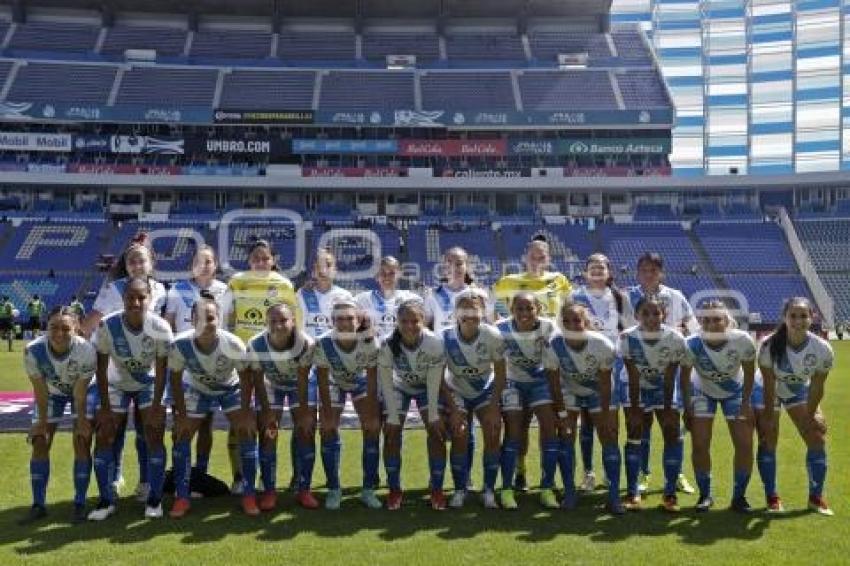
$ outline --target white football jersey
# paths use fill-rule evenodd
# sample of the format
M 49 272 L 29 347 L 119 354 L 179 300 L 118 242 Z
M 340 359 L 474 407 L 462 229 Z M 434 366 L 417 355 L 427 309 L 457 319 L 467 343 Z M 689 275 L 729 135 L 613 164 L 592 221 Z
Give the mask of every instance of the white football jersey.
M 378 370 L 384 401 L 387 407 L 388 421 L 392 424 L 398 424 L 398 396 L 394 393 L 396 389 L 411 395 L 415 395 L 426 391 L 428 396 L 428 405 L 429 421 L 439 420 L 438 402 L 440 386 L 446 361 L 442 340 L 430 331 L 425 330 L 418 346 L 412 350 L 399 343 L 399 355 L 394 355 L 389 339 L 381 345 L 378 360 Z
M 245 345 L 237 336 L 221 328 L 217 332 L 217 345 L 211 353 L 200 352 L 194 341 L 196 331 L 190 330 L 182 333 L 175 338 L 169 359 L 169 367 L 173 373 L 183 372 L 183 382 L 207 395 L 220 395 L 239 384 L 238 372 L 246 368 L 248 364 Z
M 358 338 L 354 348 L 349 351 L 342 349 L 336 341 L 336 332 L 332 330 L 317 338 L 313 363 L 315 367 L 328 369 L 330 382 L 334 384 L 344 391 L 351 391 L 356 388 L 358 379 L 364 376 L 366 370 L 377 366 L 379 347 L 378 340 L 372 339 Z
M 454 327 L 456 323 L 454 311 L 455 309 L 455 299 L 457 295 L 470 288 L 468 284 L 457 290 L 453 290 L 444 285 L 440 285 L 428 293 L 425 302 L 426 311 L 429 317 L 433 322 L 433 328 L 435 333 L 439 333 L 445 329 Z
M 831 345 L 825 340 L 809 331 L 805 342 L 798 350 L 786 345 L 784 357 L 776 364 L 771 358 L 769 348 L 769 337 L 762 342 L 759 352 L 758 363 L 761 368 L 772 369 L 776 378 L 776 395 L 781 399 L 789 399 L 801 393 L 809 384 L 813 375 L 820 373 L 827 373 L 832 369 L 834 361 L 834 355 Z
M 360 292 L 354 299 L 359 307 L 367 313 L 371 320 L 376 336 L 384 337 L 392 333 L 396 326 L 397 320 L 396 316 L 398 305 L 405 301 L 418 298 L 417 294 L 403 290 L 395 290 L 391 297 L 386 297 L 378 290 Z
M 665 307 L 665 318 L 664 323 L 680 332 L 682 325 L 687 326 L 688 332 L 692 334 L 698 331 L 699 327 L 690 304 L 681 291 L 660 284 L 658 290 L 652 295 Z M 631 308 L 636 307 L 638 301 L 646 295 L 645 291 L 640 285 L 629 287 L 627 294 Z
M 296 333 L 295 341 L 291 349 L 283 350 L 275 350 L 268 341 L 268 331 L 264 331 L 253 338 L 248 344 L 248 357 L 251 369 L 259 372 L 263 372 L 267 386 L 278 389 L 287 390 L 296 390 L 298 383 L 298 370 L 302 368 L 308 368 L 312 366 L 314 343 L 313 339 L 300 332 Z
M 348 291 L 336 285 L 327 291 L 323 293 L 315 289 L 300 289 L 297 293 L 298 306 L 301 313 L 301 330 L 313 338 L 317 338 L 332 328 L 331 316 L 334 303 L 343 300 L 353 301 L 353 295 Z
M 627 328 L 633 325 L 628 293 L 621 292 L 623 303 L 621 307 L 622 316 L 617 308 L 617 302 L 611 289 L 606 287 L 601 293 L 583 286 L 571 293 L 571 300 L 576 303 L 584 305 L 589 311 L 593 330 L 602 333 L 610 340 L 616 343 L 620 330 L 620 322 L 622 322 L 622 328 Z
M 71 397 L 76 383 L 80 380 L 84 380 L 89 383 L 93 383 L 96 366 L 96 351 L 93 345 L 80 336 L 72 337 L 69 351 L 60 356 L 53 353 L 48 344 L 47 336 L 43 335 L 27 344 L 24 352 L 25 368 L 29 378 L 45 380 L 50 395 L 61 395 Z
M 598 332 L 589 331 L 585 333 L 587 340 L 581 350 L 573 350 L 561 334 L 557 334 L 550 340 L 550 345 L 545 354 L 544 362 L 547 370 L 560 370 L 561 389 L 567 393 L 577 396 L 587 396 L 599 393 L 599 372 L 613 368 L 616 354 L 615 346 L 606 336 Z
M 461 336 L 457 327 L 448 328 L 441 333 L 446 355 L 447 371 L 447 382 L 449 386 L 463 397 L 469 399 L 476 397 L 493 382 L 493 364 L 504 359 L 505 344 L 504 339 L 498 329 L 488 324 L 481 323 L 478 334 L 471 342 L 466 342 Z
M 667 325 L 662 325 L 657 340 L 646 341 L 642 330 L 637 325 L 623 332 L 620 338 L 619 352 L 624 360 L 631 360 L 636 366 L 640 375 L 640 388 L 645 389 L 654 389 L 663 388 L 665 370 L 669 365 L 681 363 L 685 350 L 685 340 L 677 331 Z
M 193 305 L 200 297 L 201 288 L 192 280 L 184 280 L 174 283 L 167 293 L 165 313 L 175 317 L 175 332 L 180 333 L 192 329 L 191 315 Z M 226 296 L 228 288 L 224 282 L 217 280 L 213 280 L 205 290 L 211 293 L 219 307 L 219 315 L 223 325 L 227 323 L 230 307 Z
M 691 382 L 707 395 L 716 399 L 725 399 L 738 393 L 743 383 L 742 363 L 755 361 L 756 349 L 755 343 L 748 333 L 738 329 L 729 329 L 726 333 L 726 340 L 718 347 L 709 346 L 700 333 L 686 339 L 685 355 L 682 360 L 681 365 L 694 368 L 691 377 Z
M 508 379 L 518 382 L 532 382 L 546 379 L 544 367 L 544 355 L 549 346 L 549 342 L 555 331 L 554 323 L 549 319 L 540 317 L 537 329 L 527 332 L 518 332 L 513 325 L 513 319 L 507 319 L 499 322 L 497 326 L 505 342 L 505 351 Z
M 93 340 L 98 353 L 109 356 L 108 377 L 110 384 L 123 391 L 139 391 L 150 385 L 154 380 L 156 358 L 168 357 L 173 335 L 170 327 L 164 319 L 152 313 L 146 314 L 142 331 L 136 332 L 128 328 L 124 320 L 124 310 L 106 316 L 101 322 Z
M 92 310 L 99 312 L 104 317 L 124 309 L 123 295 L 129 278 L 122 278 L 104 284 L 101 288 L 95 300 Z M 150 278 L 149 280 L 151 288 L 151 300 L 149 306 L 149 310 L 153 313 L 158 315 L 162 314 L 166 301 L 166 290 L 162 283 Z

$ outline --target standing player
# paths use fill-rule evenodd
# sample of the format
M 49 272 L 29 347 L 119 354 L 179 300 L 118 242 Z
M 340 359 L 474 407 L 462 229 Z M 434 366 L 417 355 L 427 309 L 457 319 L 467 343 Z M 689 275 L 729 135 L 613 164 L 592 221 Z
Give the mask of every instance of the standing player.
M 547 508 L 558 508 L 559 504 L 553 490 L 560 445 L 556 435 L 552 388 L 544 368 L 544 356 L 555 328 L 551 320 L 538 316 L 542 308 L 532 292 L 520 292 L 514 296 L 511 302 L 512 317 L 498 323 L 497 327 L 505 341 L 507 364 L 507 385 L 503 393 L 501 402 L 505 424 L 505 436 L 502 451 L 501 464 L 503 488 L 500 494 L 500 501 L 503 508 L 514 509 L 518 508 L 514 493 L 514 477 L 521 440 L 526 422 L 525 413 L 534 413 L 538 420 L 541 451 L 542 476 L 540 496 L 541 504 Z
M 269 306 L 266 312 L 267 330 L 254 337 L 248 344 L 248 354 L 254 379 L 259 415 L 260 441 L 259 458 L 261 477 L 264 489 L 258 505 L 261 511 L 271 511 L 276 505 L 277 436 L 283 409 L 288 405 L 294 425 L 292 435 L 295 439 L 298 462 L 297 502 L 304 508 L 315 509 L 320 505 L 310 491 L 315 458 L 315 440 L 317 396 L 316 383 L 309 380 L 315 341 L 298 329 L 293 309 L 285 303 Z
M 196 249 L 191 262 L 192 278 L 175 282 L 168 291 L 166 302 L 165 317 L 175 334 L 184 332 L 192 329 L 192 308 L 199 298 L 201 291 L 206 291 L 214 297 L 222 313 L 228 313 L 230 306 L 227 301 L 227 285 L 215 278 L 218 263 L 214 249 L 206 244 Z M 196 468 L 203 473 L 207 473 L 212 445 L 212 413 L 205 418 L 198 432 L 196 456 Z M 227 320 L 228 316 L 224 314 L 221 319 Z
M 484 323 L 488 299 L 482 290 L 469 289 L 458 294 L 455 300 L 455 314 L 456 326 L 441 331 L 447 362 L 447 384 L 450 391 L 450 402 L 463 414 L 477 417 L 484 433 L 484 452 L 483 456 L 484 484 L 483 500 L 485 508 L 496 508 L 495 487 L 500 461 L 499 448 L 501 428 L 500 399 L 506 383 L 506 365 L 504 355 L 504 340 L 497 328 Z M 468 435 L 452 436 L 451 468 L 456 489 L 449 504 L 453 508 L 462 508 L 466 497 L 470 464 L 467 443 Z
M 26 372 L 33 386 L 35 409 L 30 437 L 33 450 L 30 465 L 33 503 L 25 523 L 46 517 L 46 495 L 50 470 L 49 453 L 58 424 L 62 420 L 66 406 L 71 405 L 74 422 L 74 505 L 73 522 L 86 521 L 85 503 L 91 472 L 91 444 L 93 429 L 92 423 L 97 397 L 97 388 L 93 384 L 96 361 L 95 348 L 78 334 L 79 320 L 69 307 L 57 307 L 48 315 L 47 334 L 31 342 L 26 346 L 24 357 Z
M 438 337 L 426 329 L 426 312 L 420 299 L 404 301 L 398 308 L 396 329 L 381 346 L 378 363 L 378 373 L 385 407 L 386 421 L 385 425 L 384 462 L 390 490 L 387 502 L 388 510 L 400 510 L 403 498 L 400 475 L 402 462 L 401 455 L 402 430 L 411 400 L 415 400 L 422 419 L 426 423 L 428 434 L 428 454 L 430 475 L 431 505 L 434 510 L 446 509 L 445 497 L 442 490 L 445 465 L 445 441 L 447 436 L 444 423 L 440 416 L 439 403 L 446 360 L 442 342 Z
M 296 303 L 294 288 L 290 280 L 278 272 L 273 250 L 269 242 L 262 239 L 256 239 L 250 245 L 247 252 L 249 270 L 233 275 L 228 283 L 228 293 L 225 303 L 230 309 L 223 312 L 228 314 L 228 328 L 245 344 L 266 328 L 265 314 L 269 306 L 284 303 L 295 309 Z M 233 479 L 231 490 L 236 495 L 242 494 L 242 476 L 239 466 L 240 458 L 238 437 L 233 429 L 228 434 L 228 451 Z M 294 444 L 291 453 L 294 462 Z
M 809 481 L 809 509 L 830 517 L 833 513 L 822 494 L 827 472 L 825 444 L 827 425 L 820 405 L 824 392 L 824 385 L 834 361 L 834 355 L 830 344 L 812 332 L 813 310 L 808 298 L 796 297 L 785 302 L 782 312 L 783 322 L 761 345 L 758 358 L 763 384 L 756 387 L 753 404 L 757 410 L 759 429 L 758 463 L 768 501 L 768 512 L 784 512 L 783 506 L 776 489 L 776 443 L 778 435 L 779 412 L 776 408 L 783 405 L 807 447 L 806 464 Z
M 638 325 L 627 330 L 621 335 L 619 348 L 628 374 L 628 396 L 624 401 L 624 408 L 627 415 L 627 429 L 628 437 L 625 450 L 625 463 L 627 482 L 626 508 L 630 510 L 640 510 L 641 499 L 638 487 L 638 476 L 641 460 L 641 440 L 645 435 L 646 413 L 655 413 L 662 428 L 664 439 L 663 457 L 665 477 L 663 508 L 670 513 L 680 511 L 676 495 L 676 485 L 681 469 L 683 458 L 683 442 L 681 437 L 678 388 L 676 382 L 679 365 L 684 355 L 685 345 L 684 339 L 676 330 L 663 324 L 665 314 L 664 307 L 657 298 L 648 297 L 639 300 L 635 307 Z
M 734 461 L 733 493 L 731 509 L 745 513 L 752 510 L 745 496 L 751 474 L 753 461 L 752 446 L 753 418 L 750 400 L 753 392 L 756 354 L 755 343 L 748 333 L 734 328 L 735 323 L 725 305 L 719 301 L 708 301 L 700 310 L 700 332 L 686 340 L 686 348 L 681 367 L 681 379 L 685 386 L 682 390 L 686 418 L 692 434 L 692 461 L 700 494 L 696 509 L 699 513 L 708 511 L 714 504 L 711 488 L 711 463 L 710 448 L 714 418 L 719 404 L 724 413 L 735 450 Z
M 124 308 L 123 301 L 124 294 L 128 281 L 132 278 L 147 278 L 151 289 L 151 299 L 148 304 L 149 310 L 158 316 L 162 314 L 166 298 L 166 290 L 161 283 L 152 278 L 154 267 L 154 257 L 146 234 L 140 234 L 135 237 L 115 263 L 106 281 L 97 296 L 91 311 L 82 323 L 83 336 L 90 337 L 103 318 Z M 149 485 L 147 474 L 148 464 L 148 452 L 141 424 L 141 418 L 138 408 L 134 406 L 135 447 L 138 455 L 139 471 L 139 483 L 135 491 L 138 501 L 143 502 L 147 500 Z M 122 469 L 126 429 L 126 425 L 117 431 L 113 441 L 116 491 L 120 490 L 124 483 Z
M 321 248 L 317 250 L 312 270 L 312 279 L 308 285 L 298 290 L 297 295 L 298 306 L 302 315 L 302 330 L 313 338 L 317 338 L 331 329 L 331 313 L 333 304 L 339 301 L 352 301 L 353 297 L 350 292 L 334 284 L 337 271 L 336 259 L 328 248 Z
M 32 338 L 37 338 L 40 334 L 42 327 L 42 319 L 46 310 L 46 305 L 36 293 L 27 304 L 28 323 L 27 328 L 31 333 Z
M 498 316 L 505 317 L 510 315 L 513 298 L 520 292 L 531 292 L 540 306 L 540 317 L 557 317 L 562 302 L 570 295 L 571 286 L 568 280 L 562 273 L 549 271 L 551 260 L 550 246 L 545 237 L 541 235 L 535 237 L 528 243 L 524 257 L 526 271 L 521 274 L 507 275 L 498 280 L 493 288 L 496 302 L 495 309 Z M 516 488 L 522 491 L 528 490 L 525 469 L 525 461 L 528 448 L 528 438 L 532 412 L 526 411 L 522 425 L 522 431 L 520 435 L 520 453 L 517 463 Z
M 321 415 L 322 459 L 327 478 L 328 493 L 325 503 L 326 509 L 338 510 L 341 503 L 341 492 L 339 480 L 339 469 L 341 446 L 339 431 L 340 421 L 346 400 L 350 398 L 359 418 L 363 437 L 362 457 L 363 479 L 360 499 L 369 509 L 380 509 L 382 505 L 375 494 L 378 483 L 380 428 L 380 413 L 377 388 L 377 361 L 379 349 L 378 342 L 361 327 L 362 317 L 354 301 L 341 301 L 333 304 L 331 316 L 334 328 L 318 338 L 314 355 L 314 365 L 317 373 Z
M 126 426 L 127 415 L 131 401 L 138 409 L 148 451 L 146 475 L 149 481 L 149 491 L 146 503 L 145 518 L 158 518 L 162 516 L 161 498 L 165 471 L 165 452 L 163 444 L 165 425 L 165 411 L 162 401 L 166 378 L 167 358 L 173 335 L 166 321 L 150 311 L 149 304 L 152 299 L 151 287 L 148 278 L 131 278 L 124 288 L 124 310 L 111 314 L 102 320 L 93 341 L 98 352 L 96 376 L 100 398 L 100 408 L 97 415 L 98 426 L 108 432 L 98 435 L 94 466 L 100 490 L 100 504 L 87 516 L 90 520 L 103 521 L 116 512 L 116 494 L 112 487 L 114 468 L 114 449 L 115 435 L 110 433 L 115 426 L 119 431 Z
M 11 352 L 14 335 L 14 322 L 15 318 L 14 314 L 15 308 L 8 296 L 3 296 L 0 300 L 0 339 L 3 339 L 7 341 L 8 351 Z
M 585 284 L 571 293 L 571 300 L 586 307 L 591 323 L 590 329 L 601 333 L 614 344 L 618 343 L 620 332 L 633 324 L 631 307 L 628 297 L 616 287 L 610 261 L 605 255 L 599 253 L 590 255 L 585 264 L 584 278 Z M 596 479 L 593 469 L 593 458 L 594 430 L 588 410 L 582 408 L 579 435 L 579 439 L 585 474 L 582 482 L 579 487 L 582 491 L 591 492 L 596 488 Z M 615 360 L 612 373 L 614 377 L 615 388 L 613 398 L 615 402 L 619 402 L 619 379 L 623 367 L 622 360 L 618 355 Z
M 566 303 L 562 304 L 560 320 L 562 333 L 554 335 L 546 352 L 546 367 L 554 394 L 561 445 L 560 465 L 564 484 L 564 497 L 561 503 L 561 508 L 572 509 L 575 505 L 574 467 L 575 457 L 575 431 L 579 415 L 584 411 L 588 412 L 602 444 L 603 460 L 606 476 L 609 480 L 609 495 L 606 508 L 613 514 L 620 515 L 626 512 L 619 497 L 621 456 L 618 444 L 618 409 L 612 369 L 615 365 L 615 346 L 604 334 L 590 330 L 592 323 L 590 309 L 579 303 Z
M 396 313 L 397 307 L 401 302 L 417 297 L 414 293 L 396 288 L 401 275 L 401 264 L 394 256 L 384 256 L 380 262 L 380 267 L 376 278 L 379 288 L 375 290 L 362 292 L 356 295 L 355 300 L 357 304 L 369 317 L 377 337 L 384 337 L 392 333 L 396 325 Z
M 663 285 L 664 273 L 664 260 L 658 253 L 647 252 L 640 256 L 637 262 L 637 278 L 639 284 L 628 289 L 628 297 L 631 305 L 636 305 L 642 298 L 651 297 L 657 300 L 663 307 L 665 314 L 664 324 L 686 336 L 698 330 L 691 306 L 681 291 Z M 650 469 L 651 435 L 653 416 L 652 412 L 644 414 L 645 422 L 643 428 L 644 437 L 641 441 L 641 478 L 638 486 L 641 492 L 647 491 L 650 480 Z M 689 495 L 696 491 L 682 473 L 677 480 L 677 489 Z M 626 400 L 628 393 L 628 375 L 621 371 L 621 398 Z
M 193 307 L 193 329 L 176 336 L 167 364 L 172 373 L 171 386 L 174 403 L 174 439 L 173 456 L 176 497 L 169 516 L 182 519 L 190 510 L 189 489 L 189 475 L 191 467 L 191 441 L 207 414 L 219 406 L 238 435 L 243 479 L 242 509 L 249 516 L 259 515 L 255 491 L 257 457 L 256 418 L 251 409 L 252 377 L 249 371 L 245 346 L 238 337 L 221 328 L 220 309 L 213 296 L 202 290 L 200 298 Z

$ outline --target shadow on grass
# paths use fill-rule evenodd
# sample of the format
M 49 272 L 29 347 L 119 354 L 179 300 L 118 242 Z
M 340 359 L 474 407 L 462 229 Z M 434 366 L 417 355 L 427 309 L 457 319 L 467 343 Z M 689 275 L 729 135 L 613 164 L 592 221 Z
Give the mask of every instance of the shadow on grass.
M 769 516 L 761 512 L 741 515 L 720 509 L 704 514 L 695 514 L 691 508 L 684 508 L 681 514 L 669 515 L 653 507 L 621 517 L 609 516 L 602 508 L 605 495 L 599 492 L 582 498 L 574 511 L 542 510 L 533 494 L 519 497 L 520 509 L 515 512 L 482 509 L 478 495 L 470 496 L 464 510 L 431 511 L 425 490 L 412 490 L 405 493 L 405 504 L 400 512 L 374 511 L 364 508 L 357 499 L 357 490 L 346 490 L 342 510 L 337 512 L 304 510 L 296 506 L 291 495 L 281 493 L 277 511 L 254 518 L 243 516 L 237 498 L 228 497 L 195 501 L 190 515 L 179 521 L 166 518 L 156 521 L 142 519 L 143 505 L 130 498 L 122 498 L 117 516 L 103 523 L 70 524 L 71 502 L 51 503 L 48 518 L 34 525 L 20 526 L 16 522 L 27 514 L 26 506 L 0 510 L 0 546 L 12 545 L 19 556 L 35 556 L 59 550 L 71 544 L 98 541 L 121 545 L 154 541 L 159 537 L 178 537 L 182 544 L 195 545 L 218 542 L 231 535 L 256 535 L 257 541 L 278 542 L 293 540 L 304 534 L 330 539 L 351 537 L 360 533 L 372 535 L 389 542 L 430 533 L 445 541 L 471 539 L 482 534 L 498 534 L 527 543 L 549 541 L 563 535 L 588 537 L 595 542 L 616 543 L 638 538 L 676 535 L 682 544 L 707 545 L 723 539 L 746 541 L 759 539 L 772 522 L 808 514 L 804 509 L 779 516 Z

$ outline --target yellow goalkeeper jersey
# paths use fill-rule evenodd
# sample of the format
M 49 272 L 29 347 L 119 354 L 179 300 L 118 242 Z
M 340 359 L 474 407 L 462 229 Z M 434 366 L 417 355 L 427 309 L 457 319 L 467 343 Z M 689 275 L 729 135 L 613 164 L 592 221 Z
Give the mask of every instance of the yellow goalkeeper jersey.
M 284 276 L 276 272 L 263 273 L 246 271 L 234 275 L 227 284 L 232 299 L 233 325 L 233 332 L 241 339 L 246 342 L 259 333 L 266 329 L 266 310 L 273 305 L 283 303 L 289 305 L 298 318 L 296 295 L 293 284 Z
M 506 317 L 510 316 L 510 303 L 514 296 L 521 292 L 532 292 L 543 306 L 542 316 L 553 318 L 557 316 L 562 300 L 570 295 L 571 285 L 568 279 L 562 274 L 558 272 L 544 272 L 541 276 L 536 276 L 528 273 L 507 275 L 498 280 L 492 289 L 496 300 L 496 311 L 499 316 Z

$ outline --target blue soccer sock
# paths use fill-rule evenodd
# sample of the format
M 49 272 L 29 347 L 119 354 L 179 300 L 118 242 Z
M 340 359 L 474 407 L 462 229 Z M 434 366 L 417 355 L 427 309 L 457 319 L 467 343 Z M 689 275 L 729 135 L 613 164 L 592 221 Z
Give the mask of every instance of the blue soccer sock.
M 519 441 L 509 440 L 505 440 L 502 447 L 500 462 L 501 466 L 503 485 L 503 489 L 513 489 L 514 476 L 516 471 L 517 461 L 520 445 Z
M 141 422 L 135 422 L 135 447 L 137 452 L 139 469 L 139 483 L 150 484 L 149 469 L 149 455 L 147 443 L 143 431 Z
M 311 489 L 312 478 L 315 461 L 315 448 L 313 442 L 303 443 L 299 440 L 297 444 L 299 466 L 298 467 L 299 477 L 298 475 L 299 491 L 306 491 Z
M 444 458 L 436 458 L 429 455 L 428 459 L 429 463 L 430 477 L 430 486 L 431 490 L 443 490 L 444 477 L 446 462 Z
M 640 443 L 640 471 L 647 475 L 651 473 L 650 461 L 651 449 L 651 427 L 645 427 Z
M 575 446 L 574 439 L 559 439 L 558 465 L 560 472 L 566 497 L 572 497 L 575 492 Z
M 822 495 L 827 472 L 827 457 L 824 449 L 808 449 L 806 457 L 806 462 L 810 488 L 809 492 L 810 496 L 821 497 Z
M 93 465 L 98 486 L 100 499 L 101 503 L 113 503 L 115 496 L 112 484 L 115 477 L 114 451 L 112 447 L 101 449 L 96 449 L 94 456 Z
M 594 428 L 592 422 L 588 419 L 582 418 L 579 431 L 579 440 L 583 466 L 584 466 L 585 473 L 594 471 L 593 470 Z
M 276 487 L 276 477 L 277 453 L 274 447 L 270 449 L 265 448 L 261 443 L 259 449 L 259 460 L 261 481 L 264 491 L 275 491 Z
M 323 439 L 321 445 L 321 456 L 327 482 L 328 489 L 340 489 L 339 471 L 341 448 L 341 441 L 338 433 L 332 437 L 327 439 Z
M 734 472 L 733 493 L 733 499 L 737 499 L 745 496 L 751 473 L 746 470 L 737 470 Z
M 244 495 L 254 495 L 256 492 L 257 456 L 257 441 L 253 439 L 249 440 L 244 440 L 240 442 L 240 462 L 243 475 Z
M 557 439 L 552 439 L 542 442 L 541 466 L 542 470 L 541 485 L 542 489 L 552 489 L 554 486 L 554 482 L 560 450 L 560 441 Z
M 500 458 L 498 454 L 492 454 L 484 453 L 483 458 L 484 480 L 485 489 L 492 491 L 494 492 L 500 465 Z
M 706 471 L 695 470 L 695 478 L 699 491 L 699 495 L 700 499 L 711 496 L 711 485 L 712 477 L 710 472 Z
M 638 484 L 641 465 L 642 447 L 642 440 L 628 440 L 626 442 L 624 451 L 625 459 L 625 466 L 627 485 L 627 492 L 629 496 L 636 496 L 639 494 L 638 489 Z
M 80 506 L 85 504 L 87 496 L 87 492 L 90 482 L 92 463 L 90 459 L 84 460 L 75 460 L 73 470 L 73 479 L 75 495 L 74 496 L 74 504 Z
M 161 501 L 165 475 L 166 461 L 166 452 L 164 446 L 160 446 L 149 450 L 148 467 L 149 472 L 148 476 L 150 488 L 148 503 L 152 505 L 158 505 Z
M 174 473 L 175 491 L 176 498 L 188 499 L 190 495 L 190 488 L 191 446 L 188 440 L 183 440 L 174 443 L 172 450 L 172 457 Z
M 196 456 L 196 460 L 195 467 L 199 472 L 204 473 L 208 473 L 209 467 L 210 455 L 198 453 Z
M 681 472 L 684 452 L 683 441 L 680 437 L 678 440 L 668 445 L 666 442 L 663 451 L 663 457 L 665 481 L 664 495 L 675 495 L 678 476 Z
M 451 453 L 450 460 L 451 472 L 455 491 L 462 491 L 467 489 L 468 474 L 469 466 L 467 461 L 468 453 L 457 455 Z
M 30 475 L 34 505 L 44 507 L 46 503 L 46 495 L 50 471 L 50 461 L 46 459 L 42 460 L 36 460 L 34 459 L 30 461 Z
M 759 445 L 757 452 L 757 466 L 764 488 L 766 499 L 777 495 L 777 484 L 776 479 L 777 461 L 775 451 L 770 451 Z
M 603 464 L 606 476 L 609 482 L 609 500 L 613 502 L 619 500 L 619 491 L 622 460 L 619 448 L 616 443 L 611 443 L 603 446 L 602 450 Z
M 401 472 L 402 460 L 400 454 L 398 455 L 385 455 L 384 460 L 384 465 L 387 476 L 388 487 L 393 491 L 401 491 Z
M 380 460 L 380 447 L 378 439 L 364 439 L 363 443 L 362 454 L 363 486 L 364 489 L 377 489 L 379 481 L 378 476 L 378 471 Z

